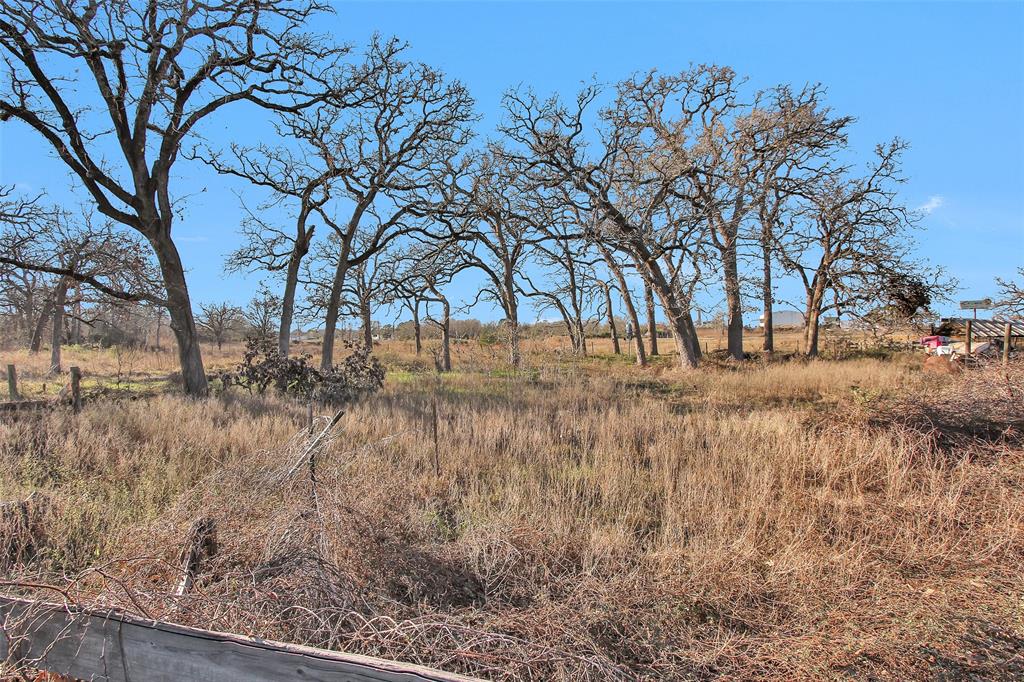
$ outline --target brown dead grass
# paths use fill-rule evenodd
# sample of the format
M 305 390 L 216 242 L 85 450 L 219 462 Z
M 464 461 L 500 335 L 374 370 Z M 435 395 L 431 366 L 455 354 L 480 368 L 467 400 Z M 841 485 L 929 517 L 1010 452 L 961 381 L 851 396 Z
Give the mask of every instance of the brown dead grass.
M 67 584 L 59 576 L 78 575 L 72 591 L 84 599 L 135 609 L 120 582 L 153 617 L 416 662 L 498 679 L 574 680 L 595 679 L 935 677 L 937 656 L 981 677 L 1015 674 L 1005 659 L 970 663 L 963 639 L 978 623 L 1014 643 L 1024 634 L 1020 577 L 1024 562 L 1024 454 L 1009 425 L 1023 380 L 1019 371 L 985 370 L 956 378 L 923 376 L 911 360 L 795 361 L 680 372 L 665 362 L 645 371 L 605 357 L 579 362 L 530 349 L 534 369 L 510 376 L 480 350 L 463 360 L 479 369 L 441 378 L 416 372 L 415 358 L 405 349 L 382 349 L 395 370 L 382 394 L 346 414 L 317 464 L 317 505 L 312 507 L 307 469 L 281 480 L 305 443 L 303 406 L 233 393 L 197 402 L 169 394 L 148 400 L 96 401 L 76 418 L 63 410 L 19 418 L 0 425 L 0 499 L 22 499 L 34 490 L 50 498 L 43 549 L 11 570 L 18 576 Z M 188 599 L 171 598 L 180 546 L 193 519 L 202 515 L 216 519 L 219 548 Z M 958 424 L 956 415 L 1002 423 L 1004 437 L 962 441 L 952 452 L 934 432 Z M 909 404 L 951 409 L 942 423 L 898 418 Z M 437 396 L 441 476 L 434 474 L 430 413 Z M 1006 398 L 991 386 L 1014 386 Z

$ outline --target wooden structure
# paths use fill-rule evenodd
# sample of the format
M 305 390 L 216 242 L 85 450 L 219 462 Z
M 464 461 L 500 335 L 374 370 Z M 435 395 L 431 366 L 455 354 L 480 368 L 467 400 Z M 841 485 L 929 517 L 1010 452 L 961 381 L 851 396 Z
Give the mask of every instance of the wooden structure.
M 13 364 L 7 364 L 7 371 L 8 387 L 9 399 L 12 401 L 16 401 L 20 399 L 20 397 L 17 386 L 16 366 Z
M 20 400 L 16 401 L 0 402 L 0 414 L 9 413 L 25 412 L 34 409 L 43 409 L 54 406 L 54 403 L 48 400 Z
M 76 366 L 70 367 L 70 378 L 71 398 L 72 408 L 75 414 L 80 413 L 82 404 L 80 383 L 81 381 L 81 370 Z
M 1024 321 L 992 320 L 980 319 L 951 318 L 943 321 L 939 328 L 940 332 L 949 331 L 949 335 L 966 336 L 967 327 L 971 326 L 972 340 L 984 339 L 989 340 L 1002 340 L 1006 333 L 1006 327 L 1009 323 L 1011 341 L 1020 339 L 1024 339 Z
M 115 611 L 91 610 L 57 604 L 0 596 L 0 660 L 12 665 L 21 664 L 78 679 L 112 682 L 275 682 L 285 680 L 304 680 L 322 682 L 473 682 L 471 678 L 415 665 L 205 630 L 138 618 Z
M 938 329 L 940 333 L 965 337 L 965 349 L 968 356 L 972 354 L 975 342 L 980 341 L 994 342 L 1001 351 L 1001 357 L 1003 365 L 1008 365 L 1012 350 L 1024 337 L 1024 320 L 994 320 L 954 318 L 944 319 Z
M 18 389 L 16 365 L 12 364 L 7 364 L 7 377 L 9 400 L 5 402 L 0 402 L 0 414 L 4 413 L 17 412 L 40 408 L 54 407 L 60 404 L 70 404 L 75 413 L 80 412 L 84 401 L 81 390 L 81 382 L 82 374 L 80 368 L 76 366 L 71 367 L 69 381 L 61 391 L 56 400 L 44 399 L 25 399 Z

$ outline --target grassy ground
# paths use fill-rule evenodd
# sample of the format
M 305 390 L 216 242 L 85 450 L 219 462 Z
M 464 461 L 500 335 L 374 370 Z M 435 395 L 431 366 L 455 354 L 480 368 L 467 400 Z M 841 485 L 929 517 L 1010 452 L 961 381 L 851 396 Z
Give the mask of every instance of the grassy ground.
M 48 349 L 34 354 L 22 349 L 6 350 L 0 353 L 0 362 L 3 368 L 12 363 L 17 367 L 20 393 L 27 398 L 53 397 L 58 394 L 67 381 L 66 369 L 76 365 L 83 371 L 83 389 L 107 388 L 113 390 L 155 393 L 173 388 L 178 365 L 177 356 L 172 346 L 159 351 L 118 348 L 99 349 L 90 347 L 65 346 L 62 351 L 63 375 L 53 376 L 50 372 L 50 357 Z M 507 370 L 507 353 L 501 344 L 484 345 L 474 341 L 456 341 L 452 345 L 453 365 L 456 370 L 503 372 Z M 393 375 L 404 370 L 419 372 L 433 369 L 432 351 L 437 347 L 437 340 L 425 339 L 423 354 L 416 356 L 413 341 L 385 341 L 374 350 L 387 364 Z M 580 364 L 570 353 L 568 337 L 523 338 L 522 345 L 527 366 L 538 367 L 556 364 Z M 622 355 L 615 355 L 609 338 L 588 339 L 589 365 L 600 366 L 630 365 L 634 359 L 632 346 L 625 339 L 621 340 Z M 231 343 L 220 349 L 213 345 L 203 345 L 203 356 L 208 373 L 234 368 L 243 353 L 242 344 Z M 855 334 L 834 330 L 825 330 L 821 349 L 827 356 L 841 343 L 854 343 L 864 340 Z M 712 358 L 724 348 L 726 341 L 722 331 L 702 328 L 698 336 L 702 346 Z M 800 348 L 801 336 L 799 330 L 776 331 L 776 348 L 780 354 L 792 354 Z M 655 370 L 671 367 L 675 356 L 672 339 L 664 338 L 659 340 L 662 355 L 651 359 Z M 316 363 L 319 358 L 319 346 L 314 343 L 294 344 L 291 352 L 309 354 Z M 752 353 L 760 352 L 762 337 L 758 332 L 747 332 L 744 349 Z
M 17 582 L 50 582 L 85 598 L 192 624 L 427 664 L 495 679 L 876 678 L 1010 678 L 1023 674 L 1024 462 L 1020 419 L 1024 386 L 1021 368 L 980 370 L 955 378 L 923 374 L 916 356 L 833 361 L 755 360 L 743 366 L 714 361 L 695 373 L 678 370 L 666 356 L 645 370 L 603 351 L 584 361 L 563 355 L 554 339 L 526 342 L 527 371 L 508 373 L 501 347 L 456 346 L 456 372 L 439 378 L 406 344 L 386 344 L 377 351 L 390 369 L 384 391 L 346 414 L 316 462 L 314 487 L 307 466 L 286 477 L 307 441 L 305 406 L 232 392 L 197 401 L 156 390 L 172 383 L 173 355 L 138 353 L 130 366 L 110 352 L 70 350 L 64 364 L 79 364 L 95 384 L 130 383 L 128 391 L 90 401 L 78 417 L 63 409 L 8 417 L 0 426 L 0 499 L 24 499 L 34 492 L 42 514 L 29 546 L 3 569 Z M 218 528 L 218 546 L 189 597 L 174 598 L 179 553 L 194 519 L 211 516 Z M 26 386 L 42 388 L 43 359 L 16 356 Z M 231 366 L 239 350 L 205 352 L 213 368 Z M 140 386 L 155 397 L 132 401 Z

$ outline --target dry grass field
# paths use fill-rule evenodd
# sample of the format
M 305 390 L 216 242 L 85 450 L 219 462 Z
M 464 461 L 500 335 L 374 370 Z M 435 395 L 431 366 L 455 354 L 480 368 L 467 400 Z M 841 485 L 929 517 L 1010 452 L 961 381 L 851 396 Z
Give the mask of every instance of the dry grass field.
M 809 362 L 797 358 L 755 359 L 742 366 L 711 360 L 697 372 L 681 372 L 664 356 L 644 370 L 606 352 L 581 360 L 563 355 L 558 338 L 526 342 L 526 370 L 507 372 L 502 348 L 456 344 L 453 374 L 436 376 L 428 353 L 417 359 L 408 345 L 388 342 L 376 351 L 389 370 L 383 392 L 348 410 L 314 464 L 287 475 L 308 441 L 306 406 L 277 397 L 253 397 L 236 389 L 197 402 L 172 393 L 173 354 L 69 349 L 63 364 L 82 366 L 89 401 L 78 416 L 63 408 L 2 417 L 0 424 L 0 500 L 32 500 L 39 514 L 32 528 L 0 530 L 5 590 L 71 597 L 178 622 L 421 663 L 492 679 L 573 680 L 640 679 L 1008 679 L 1024 675 L 1024 368 L 978 368 L 955 377 L 925 374 L 916 355 Z M 193 522 L 203 516 L 215 521 L 218 546 L 187 595 L 176 598 L 181 550 Z M 12 353 L 28 397 L 60 389 L 45 376 L 46 358 Z M 211 369 L 231 367 L 241 350 L 204 353 Z

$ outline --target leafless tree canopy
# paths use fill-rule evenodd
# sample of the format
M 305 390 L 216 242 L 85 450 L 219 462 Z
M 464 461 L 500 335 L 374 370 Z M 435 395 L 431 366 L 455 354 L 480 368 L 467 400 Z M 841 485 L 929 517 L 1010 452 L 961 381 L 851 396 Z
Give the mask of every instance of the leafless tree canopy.
M 744 359 L 744 314 L 759 306 L 764 312 L 764 351 L 773 350 L 772 311 L 780 282 L 797 285 L 806 321 L 804 349 L 816 355 L 821 320 L 826 314 L 912 318 L 932 302 L 923 292 L 944 280 L 941 271 L 913 258 L 912 230 L 918 218 L 900 199 L 902 139 L 879 145 L 867 169 L 850 161 L 847 132 L 854 118 L 831 111 L 822 85 L 778 86 L 755 92 L 728 66 L 697 65 L 677 73 L 641 72 L 614 84 L 591 83 L 571 97 L 539 95 L 524 85 L 507 92 L 497 133 L 474 146 L 475 103 L 463 84 L 412 58 L 412 50 L 398 39 L 375 36 L 359 52 L 309 32 L 308 19 L 330 7 L 315 0 L 248 0 L 232 3 L 101 0 L 47 3 L 0 1 L 0 41 L 8 73 L 0 92 L 0 119 L 18 123 L 49 145 L 105 220 L 100 237 L 92 226 L 61 238 L 40 199 L 0 190 L 4 253 L 0 258 L 0 304 L 28 344 L 38 348 L 43 321 L 83 299 L 83 293 L 166 308 L 176 339 L 187 392 L 202 394 L 207 383 L 197 340 L 198 328 L 223 342 L 226 320 L 242 314 L 231 305 L 204 306 L 196 319 L 171 228 L 184 203 L 175 203 L 170 171 L 180 156 L 200 161 L 256 192 L 241 204 L 242 244 L 228 258 L 227 271 L 259 273 L 281 292 L 260 292 L 246 310 L 251 329 L 265 338 L 275 326 L 280 353 L 286 356 L 295 322 L 323 327 L 322 369 L 333 367 L 336 328 L 343 317 L 359 318 L 368 349 L 381 313 L 396 307 L 412 316 L 418 353 L 423 319 L 440 331 L 443 344 L 437 367 L 450 370 L 449 328 L 453 311 L 487 300 L 501 310 L 511 365 L 518 365 L 522 303 L 562 321 L 574 353 L 586 354 L 588 331 L 604 319 L 617 351 L 621 331 L 635 332 L 638 364 L 660 353 L 658 315 L 663 315 L 681 367 L 694 368 L 702 359 L 696 333 L 701 301 L 720 300 L 730 357 Z M 237 101 L 265 109 L 275 136 L 258 142 L 189 140 L 202 120 Z M 482 283 L 469 297 L 452 298 L 453 280 L 471 270 Z M 150 246 L 158 273 L 139 253 L 142 240 Z M 1017 295 L 1012 282 L 1001 282 L 1010 310 Z M 616 326 L 615 308 L 625 317 L 624 330 Z
M 201 329 L 208 333 L 217 344 L 219 350 L 229 334 L 245 321 L 245 310 L 225 302 L 219 303 L 201 304 L 200 313 L 197 317 L 197 322 Z
M 87 211 L 78 214 L 61 209 L 44 207 L 37 201 L 19 208 L 19 219 L 8 221 L 0 231 L 0 303 L 14 316 L 26 337 L 31 351 L 39 351 L 45 325 L 50 324 L 51 371 L 61 372 L 61 348 L 67 338 L 80 343 L 82 325 L 92 327 L 93 320 L 84 307 L 146 302 L 162 303 L 159 273 L 140 238 L 134 233 L 119 229 L 108 219 L 102 219 Z M 70 305 L 72 334 L 64 334 Z
M 139 232 L 151 245 L 160 265 L 171 326 L 176 334 L 186 391 L 202 395 L 207 387 L 184 270 L 172 234 L 175 209 L 170 173 L 185 143 L 199 123 L 229 104 L 242 101 L 278 111 L 300 110 L 330 96 L 335 63 L 346 51 L 304 31 L 307 18 L 328 7 L 314 0 L 244 0 L 237 2 L 142 0 L 133 3 L 110 0 L 40 3 L 33 0 L 6 0 L 0 4 L 0 47 L 6 67 L 5 80 L 0 88 L 0 121 L 17 120 L 41 138 L 69 169 L 102 214 Z
M 1024 267 L 1017 269 L 1017 275 L 1021 281 L 997 278 L 996 283 L 999 288 L 999 302 L 1000 308 L 1008 314 L 1019 318 L 1024 316 Z

